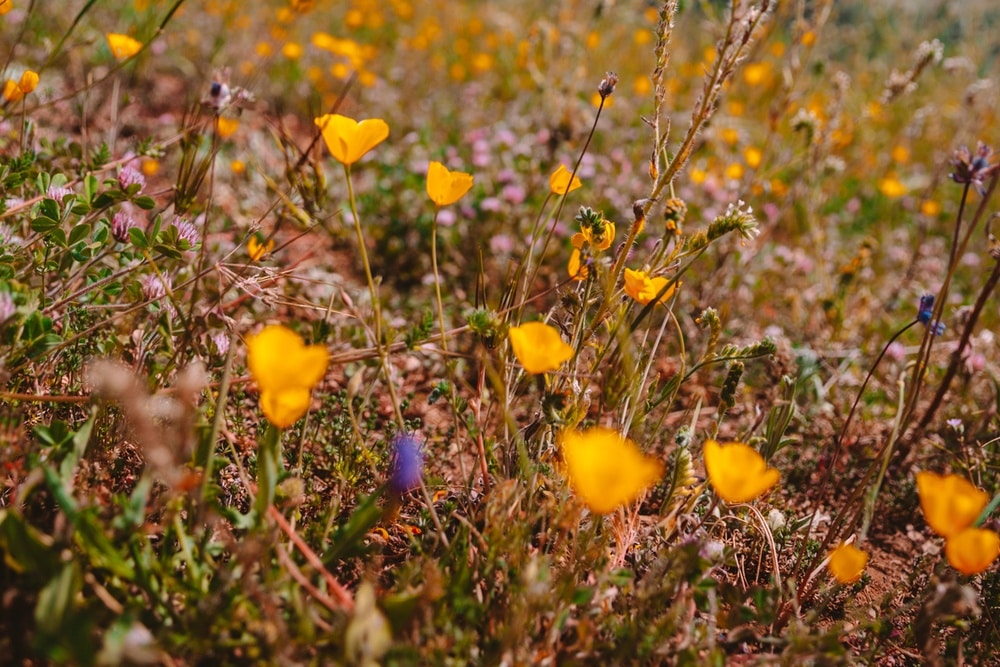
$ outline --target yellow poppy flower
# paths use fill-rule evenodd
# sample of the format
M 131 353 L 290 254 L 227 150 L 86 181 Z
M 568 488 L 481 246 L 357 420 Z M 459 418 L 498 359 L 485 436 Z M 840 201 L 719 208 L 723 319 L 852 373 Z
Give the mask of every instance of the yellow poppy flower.
M 661 276 L 651 278 L 644 272 L 625 269 L 624 276 L 624 287 L 626 294 L 642 305 L 646 305 L 655 298 L 668 283 L 668 279 Z M 671 298 L 677 288 L 677 282 L 669 287 L 657 303 L 664 303 Z
M 916 480 L 922 508 L 927 524 L 937 533 L 947 538 L 957 534 L 973 525 L 989 501 L 988 495 L 959 475 L 941 475 L 925 471 L 917 474 Z
M 303 416 L 309 407 L 311 388 L 319 382 L 325 373 L 329 360 L 329 354 L 324 346 L 306 346 L 298 335 L 290 329 L 281 325 L 270 325 L 247 340 L 249 369 L 261 392 L 260 401 L 261 409 L 272 424 L 279 428 L 286 428 Z
M 572 250 L 568 265 L 568 272 L 570 277 L 574 280 L 581 281 L 586 279 L 589 274 L 589 270 L 587 266 L 582 264 L 581 252 L 577 247 Z
M 773 468 L 769 468 L 763 458 L 757 451 L 745 444 L 736 442 L 723 445 L 713 440 L 705 442 L 704 453 L 706 470 L 710 481 L 716 492 L 721 498 L 730 503 L 739 503 L 748 502 L 763 494 L 777 483 L 780 477 L 779 471 Z
M 217 121 L 217 127 L 219 138 L 223 140 L 226 140 L 235 134 L 239 126 L 239 120 L 220 116 Z
M 582 431 L 564 430 L 559 437 L 570 485 L 592 512 L 605 515 L 634 500 L 662 477 L 663 469 L 661 462 L 642 453 L 634 443 L 612 430 L 600 427 Z
M 384 120 L 375 118 L 358 121 L 339 114 L 326 114 L 313 121 L 321 130 L 323 138 L 332 156 L 341 163 L 350 166 L 359 160 L 368 152 L 388 137 L 390 127 Z
M 3 95 L 4 99 L 10 102 L 16 102 L 20 100 L 24 97 L 24 93 L 21 90 L 17 82 L 9 78 L 4 84 L 3 91 Z
M 858 580 L 863 573 L 869 558 L 867 553 L 851 544 L 841 543 L 830 555 L 828 566 L 831 573 L 837 581 L 843 584 L 849 584 Z
M 440 162 L 431 161 L 428 168 L 426 189 L 429 197 L 438 207 L 446 206 L 455 203 L 471 189 L 474 179 L 473 175 L 457 171 L 451 171 Z
M 108 44 L 113 56 L 119 60 L 124 60 L 130 58 L 140 51 L 143 45 L 142 43 L 127 35 L 115 33 L 108 33 L 106 37 Z
M 582 183 L 579 177 L 573 176 L 571 181 L 571 173 L 564 165 L 560 164 L 556 171 L 552 173 L 549 179 L 549 184 L 551 192 L 557 195 L 562 195 L 575 190 L 581 187 Z
M 558 331 L 553 327 L 541 322 L 529 322 L 517 327 L 510 328 L 509 333 L 510 342 L 515 355 L 526 371 L 530 374 L 536 374 L 557 370 L 561 364 L 570 359 L 574 353 L 573 348 L 562 340 Z
M 604 219 L 602 229 L 589 228 L 585 227 L 579 232 L 575 234 L 571 237 L 571 243 L 575 249 L 582 249 L 585 244 L 589 244 L 593 250 L 600 251 L 607 250 L 613 243 L 616 232 L 615 223 Z
M 1000 554 L 1000 537 L 993 531 L 977 528 L 968 528 L 947 539 L 945 549 L 946 556 L 950 564 L 961 573 L 968 575 L 974 575 L 985 571 Z
M 34 91 L 39 81 L 39 75 L 35 72 L 31 70 L 26 70 L 20 78 L 18 85 L 20 91 L 24 94 L 28 94 Z
M 255 233 L 247 240 L 247 252 L 252 261 L 258 261 L 261 259 L 273 249 L 275 245 L 275 241 L 271 239 L 265 244 L 260 241 Z

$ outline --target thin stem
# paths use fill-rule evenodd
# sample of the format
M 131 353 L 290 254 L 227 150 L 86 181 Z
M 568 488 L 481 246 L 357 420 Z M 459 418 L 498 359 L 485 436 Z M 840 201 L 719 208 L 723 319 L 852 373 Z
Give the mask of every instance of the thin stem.
M 372 273 L 360 220 L 358 213 L 352 179 L 350 165 L 345 163 L 344 167 L 350 205 L 356 237 L 369 290 L 373 312 L 373 324 L 374 342 L 386 382 L 400 432 L 405 432 L 406 428 L 393 381 L 387 352 L 383 344 L 382 335 L 382 320 L 381 305 L 377 287 Z
M 975 305 L 967 321 L 958 345 L 952 354 L 949 366 L 929 406 L 919 422 L 913 437 L 914 438 L 928 426 L 942 402 L 957 372 L 962 360 L 964 352 L 968 346 L 972 332 L 975 327 L 989 297 L 995 289 L 1000 279 L 1000 260 L 994 264 L 994 268 L 982 289 Z
M 993 176 L 968 228 L 957 249 L 953 247 L 950 256 L 950 261 L 944 281 L 936 297 L 931 322 L 936 323 L 941 320 L 951 282 L 957 269 L 958 258 L 962 257 L 974 231 L 983 215 L 1000 178 L 1000 173 Z M 912 392 L 906 406 L 902 423 L 905 429 L 916 408 L 935 337 L 932 324 L 925 333 L 912 376 Z M 958 239 L 964 210 L 970 187 L 966 186 L 963 190 L 962 200 L 953 238 Z
M 436 205 L 432 223 L 432 237 L 431 254 L 437 310 L 441 334 L 441 347 L 447 353 L 447 339 L 440 283 L 440 279 L 437 256 L 437 242 L 438 220 L 440 207 Z
M 562 212 L 572 184 L 584 157 L 595 134 L 597 125 L 606 102 L 606 97 L 602 96 L 591 128 L 588 134 L 583 147 L 572 169 L 565 192 L 561 197 L 539 254 L 539 264 L 532 269 L 526 282 L 525 292 L 534 281 L 541 266 L 545 254 L 553 236 L 555 228 Z M 532 236 L 532 246 L 535 241 Z

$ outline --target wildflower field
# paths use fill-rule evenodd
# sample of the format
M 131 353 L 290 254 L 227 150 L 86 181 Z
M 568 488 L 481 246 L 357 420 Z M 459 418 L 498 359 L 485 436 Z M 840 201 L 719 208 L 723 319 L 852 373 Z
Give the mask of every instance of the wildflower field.
M 0 0 L 0 665 L 1000 665 L 1000 476 L 999 234 L 1000 126 L 1000 10 L 989 0 L 641 0 L 471 1 Z

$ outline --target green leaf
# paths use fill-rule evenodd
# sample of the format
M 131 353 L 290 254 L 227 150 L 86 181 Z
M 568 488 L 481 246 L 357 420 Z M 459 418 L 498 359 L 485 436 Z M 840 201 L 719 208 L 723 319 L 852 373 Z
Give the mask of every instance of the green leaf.
M 278 476 L 282 468 L 280 435 L 282 431 L 269 423 L 259 448 L 257 460 L 257 496 L 255 500 L 255 509 L 257 513 L 258 520 L 262 522 L 274 500 Z
M 171 259 L 180 260 L 183 256 L 181 252 L 175 248 L 161 243 L 157 243 L 153 247 L 154 252 Z
M 52 548 L 52 538 L 39 531 L 25 521 L 23 517 L 11 510 L 0 509 L 0 550 L 3 554 L 5 564 L 17 573 L 36 573 L 46 577 L 51 576 L 59 564 L 58 551 Z
M 45 446 L 60 449 L 71 441 L 75 434 L 71 431 L 66 423 L 57 419 L 51 425 L 47 426 L 39 424 L 34 427 L 33 432 L 35 436 Z
M 46 238 L 50 244 L 60 247 L 67 247 L 65 232 L 62 229 L 57 227 L 49 232 Z
M 43 217 L 46 217 L 52 219 L 57 219 L 61 218 L 58 204 L 53 199 L 45 197 L 40 204 L 40 211 Z
M 96 195 L 99 184 L 98 179 L 92 174 L 88 174 L 83 181 L 84 192 L 85 200 L 88 204 L 93 201 Z
M 593 588 L 587 587 L 579 587 L 574 592 L 572 600 L 574 605 L 585 605 L 590 603 L 594 596 L 595 592 Z
M 70 232 L 68 239 L 68 245 L 75 245 L 88 237 L 91 232 L 91 228 L 89 224 L 83 223 L 75 226 Z
M 128 230 L 131 243 L 138 249 L 148 249 L 150 244 L 144 231 L 138 227 L 134 227 Z
M 377 492 L 368 496 L 361 501 L 347 522 L 334 535 L 332 539 L 333 545 L 323 554 L 322 559 L 325 565 L 332 566 L 342 559 L 357 553 L 359 543 L 378 522 L 382 514 L 377 502 L 381 494 Z
M 123 199 L 120 193 L 113 191 L 100 193 L 94 200 L 93 207 L 97 209 L 101 209 L 106 208 L 114 204 Z
M 154 208 L 156 204 L 154 199 L 150 197 L 146 196 L 143 196 L 133 199 L 133 203 L 140 208 L 144 210 L 150 210 Z
M 82 592 L 82 577 L 76 562 L 72 561 L 65 564 L 59 574 L 46 585 L 39 594 L 35 610 L 35 619 L 38 630 L 45 635 L 55 635 L 60 633 L 68 617 L 72 615 L 74 599 Z
M 56 228 L 58 228 L 60 224 L 58 220 L 45 216 L 40 216 L 31 221 L 30 225 L 32 230 L 37 233 L 45 234 Z

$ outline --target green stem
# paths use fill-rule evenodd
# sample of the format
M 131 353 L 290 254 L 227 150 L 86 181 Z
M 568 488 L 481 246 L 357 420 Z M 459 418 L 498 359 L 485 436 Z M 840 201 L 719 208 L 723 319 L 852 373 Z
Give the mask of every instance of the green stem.
M 260 443 L 257 459 L 257 493 L 255 501 L 255 519 L 258 525 L 262 525 L 270 506 L 274 500 L 278 477 L 282 469 L 281 444 L 280 440 L 281 430 L 268 422 L 265 431 L 264 436 Z
M 438 216 L 440 211 L 440 207 L 436 206 L 432 223 L 432 241 L 431 250 L 432 268 L 434 280 L 436 301 L 439 322 L 441 334 L 441 347 L 447 353 L 447 338 L 440 284 L 440 279 L 437 256 L 437 242 Z
M 405 421 L 403 417 L 391 374 L 388 355 L 382 340 L 382 320 L 381 305 L 377 287 L 372 273 L 360 220 L 357 208 L 351 173 L 350 165 L 344 165 L 350 207 L 357 241 L 368 286 L 372 303 L 374 323 L 373 322 L 374 341 L 400 432 L 405 432 Z

